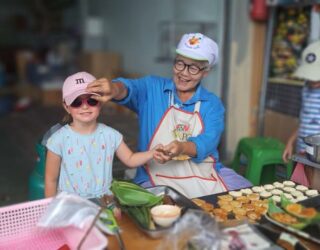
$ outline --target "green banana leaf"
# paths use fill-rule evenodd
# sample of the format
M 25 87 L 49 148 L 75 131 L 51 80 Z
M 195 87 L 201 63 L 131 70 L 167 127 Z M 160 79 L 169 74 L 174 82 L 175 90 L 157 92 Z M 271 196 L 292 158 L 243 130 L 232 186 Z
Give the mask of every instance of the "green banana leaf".
M 271 199 L 269 199 L 268 210 L 268 215 L 269 215 L 271 219 L 275 221 L 272 216 L 273 213 L 287 213 L 286 211 L 276 205 L 274 201 Z M 280 223 L 287 226 L 297 229 L 301 230 L 307 226 L 309 225 L 309 224 L 298 218 L 299 223 L 293 224 L 286 224 L 279 221 L 277 221 L 275 222 Z
M 274 201 L 270 198 L 268 204 L 268 214 L 271 215 L 273 213 L 284 213 L 285 211 L 276 205 Z
M 284 208 L 288 205 L 294 203 L 292 202 L 282 194 L 281 195 L 281 200 L 280 204 L 282 208 Z
M 141 187 L 134 183 L 127 181 L 120 181 L 114 180 L 111 185 L 111 190 L 116 198 L 122 206 L 142 206 L 151 207 L 162 203 L 163 199 L 163 196 L 158 196 Z
M 158 196 L 151 194 L 146 193 L 135 190 L 119 187 L 118 189 L 113 192 L 121 205 L 134 206 L 149 206 L 147 207 L 153 206 L 162 202 L 163 196 Z
M 117 187 L 122 186 L 120 187 L 125 187 L 136 190 L 147 193 L 151 193 L 149 191 L 134 183 L 130 181 L 124 180 L 113 180 L 111 186 L 112 188 Z
M 320 221 L 320 214 L 318 211 L 317 213 L 314 217 L 310 218 L 307 218 L 300 216 L 299 215 L 286 210 L 286 207 L 291 204 L 294 203 L 288 199 L 283 195 L 281 195 L 281 207 L 288 213 L 298 218 L 302 221 L 308 224 L 308 225 L 311 224 L 316 223 Z M 301 207 L 305 208 L 304 206 Z
M 150 208 L 141 206 L 139 207 L 135 207 L 131 206 L 133 207 L 122 207 L 123 210 L 142 227 L 149 230 L 151 218 Z

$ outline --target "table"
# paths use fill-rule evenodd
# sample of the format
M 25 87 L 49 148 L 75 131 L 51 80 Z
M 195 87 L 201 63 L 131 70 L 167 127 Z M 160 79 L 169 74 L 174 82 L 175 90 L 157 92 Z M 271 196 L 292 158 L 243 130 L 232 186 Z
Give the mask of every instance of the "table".
M 142 232 L 126 214 L 122 214 L 122 218 L 119 220 L 117 220 L 118 224 L 121 229 L 121 234 L 126 250 L 146 249 L 157 249 L 160 245 L 163 239 L 159 238 L 160 239 L 153 239 L 148 236 Z M 319 245 L 309 240 L 304 239 L 295 235 L 305 246 L 312 250 L 316 250 L 320 249 Z M 109 243 L 108 244 L 108 250 L 120 250 L 118 242 L 115 236 L 108 236 Z M 284 230 L 274 225 L 269 222 L 263 222 L 263 226 L 264 225 L 274 231 L 280 233 Z M 209 202 L 214 202 L 214 196 L 208 196 L 204 197 L 199 197 Z
M 122 213 L 122 218 L 117 220 L 119 226 L 121 230 L 121 234 L 126 250 L 132 250 L 143 249 L 147 250 L 156 249 L 160 244 L 162 240 L 161 238 L 157 239 L 153 239 L 148 236 L 139 229 L 126 214 Z M 120 250 L 119 244 L 115 236 L 108 236 L 108 250 Z

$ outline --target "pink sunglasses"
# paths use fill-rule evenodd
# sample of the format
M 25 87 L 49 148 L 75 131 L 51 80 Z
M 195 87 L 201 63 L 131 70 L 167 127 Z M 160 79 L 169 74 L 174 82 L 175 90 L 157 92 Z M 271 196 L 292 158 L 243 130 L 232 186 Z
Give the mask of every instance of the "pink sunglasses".
M 96 100 L 90 97 L 88 98 L 83 98 L 85 99 L 77 98 L 69 105 L 74 108 L 78 108 L 82 106 L 84 102 L 89 106 L 94 107 L 98 105 L 99 101 Z

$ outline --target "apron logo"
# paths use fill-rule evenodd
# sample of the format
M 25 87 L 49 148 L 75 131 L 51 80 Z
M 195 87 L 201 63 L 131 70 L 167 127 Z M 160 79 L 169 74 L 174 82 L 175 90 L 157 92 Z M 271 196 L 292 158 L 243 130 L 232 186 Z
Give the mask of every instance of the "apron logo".
M 177 124 L 174 129 L 173 132 L 174 137 L 179 141 L 185 141 L 193 134 L 190 131 L 190 125 L 186 124 Z

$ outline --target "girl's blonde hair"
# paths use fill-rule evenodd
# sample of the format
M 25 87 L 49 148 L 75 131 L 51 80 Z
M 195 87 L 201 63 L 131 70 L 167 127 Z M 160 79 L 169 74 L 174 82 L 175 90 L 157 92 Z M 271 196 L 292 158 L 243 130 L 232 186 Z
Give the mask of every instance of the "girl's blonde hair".
M 73 120 L 72 116 L 68 113 L 66 113 L 62 119 L 62 123 L 63 125 L 70 124 Z

